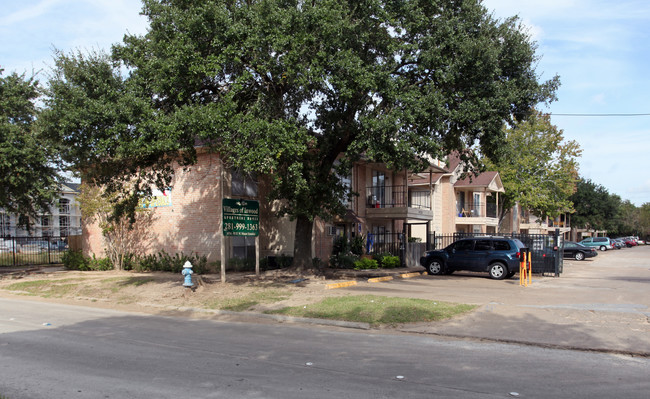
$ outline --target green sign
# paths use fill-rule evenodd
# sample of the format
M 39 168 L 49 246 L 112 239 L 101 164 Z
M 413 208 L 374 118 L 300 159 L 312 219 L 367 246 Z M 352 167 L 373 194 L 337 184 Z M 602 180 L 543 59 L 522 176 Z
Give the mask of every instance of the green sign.
M 222 200 L 223 218 L 223 232 L 224 236 L 259 236 L 259 201 L 236 199 L 229 199 L 225 198 Z

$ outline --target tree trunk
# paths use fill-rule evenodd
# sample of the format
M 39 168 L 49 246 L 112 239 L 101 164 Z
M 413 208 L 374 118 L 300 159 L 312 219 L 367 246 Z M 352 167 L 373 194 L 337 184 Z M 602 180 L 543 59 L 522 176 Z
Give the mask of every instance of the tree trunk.
M 296 225 L 294 243 L 294 254 L 292 267 L 298 271 L 302 271 L 312 267 L 312 255 L 311 251 L 313 224 L 313 220 L 311 220 L 307 217 L 303 216 L 298 216 L 296 220 Z

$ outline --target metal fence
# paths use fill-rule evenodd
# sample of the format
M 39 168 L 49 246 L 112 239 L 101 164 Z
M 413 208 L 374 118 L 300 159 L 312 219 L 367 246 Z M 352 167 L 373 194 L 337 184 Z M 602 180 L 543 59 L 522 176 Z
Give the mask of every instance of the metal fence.
M 404 235 L 400 233 L 369 233 L 366 238 L 366 253 L 370 255 L 387 254 L 387 253 L 396 256 L 402 256 L 401 251 L 404 247 L 403 239 Z
M 69 249 L 68 237 L 49 237 L 0 237 L 0 267 L 6 267 L 30 265 L 41 265 L 62 263 L 62 257 Z
M 500 234 L 499 236 L 509 237 L 519 239 L 531 252 L 531 264 L 533 273 L 558 276 L 563 272 L 563 258 L 562 237 L 556 229 L 555 235 L 533 234 L 521 234 L 517 233 L 507 234 Z M 463 238 L 479 236 L 488 236 L 491 234 L 473 233 L 456 233 L 444 235 L 436 234 L 435 232 L 430 234 L 427 250 L 438 249 L 444 248 L 456 241 Z

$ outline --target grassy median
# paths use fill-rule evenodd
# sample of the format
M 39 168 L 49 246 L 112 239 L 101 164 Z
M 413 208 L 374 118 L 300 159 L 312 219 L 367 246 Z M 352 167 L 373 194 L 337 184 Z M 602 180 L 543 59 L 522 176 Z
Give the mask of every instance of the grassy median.
M 476 308 L 476 305 L 461 304 L 419 299 L 365 295 L 363 296 L 348 296 L 328 298 L 312 305 L 290 307 L 278 310 L 269 311 L 265 313 L 286 315 L 299 317 L 316 318 L 368 323 L 373 326 L 382 325 L 392 326 L 407 323 L 439 321 L 469 312 Z

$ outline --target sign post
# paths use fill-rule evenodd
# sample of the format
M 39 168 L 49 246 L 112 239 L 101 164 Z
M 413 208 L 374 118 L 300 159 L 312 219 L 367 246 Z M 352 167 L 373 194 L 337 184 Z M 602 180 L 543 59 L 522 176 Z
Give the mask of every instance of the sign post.
M 223 236 L 256 237 L 255 241 L 256 249 L 256 275 L 259 275 L 259 201 L 253 200 L 235 199 L 223 198 L 222 202 L 223 218 L 222 216 L 223 230 Z M 225 270 L 225 260 L 221 268 Z

